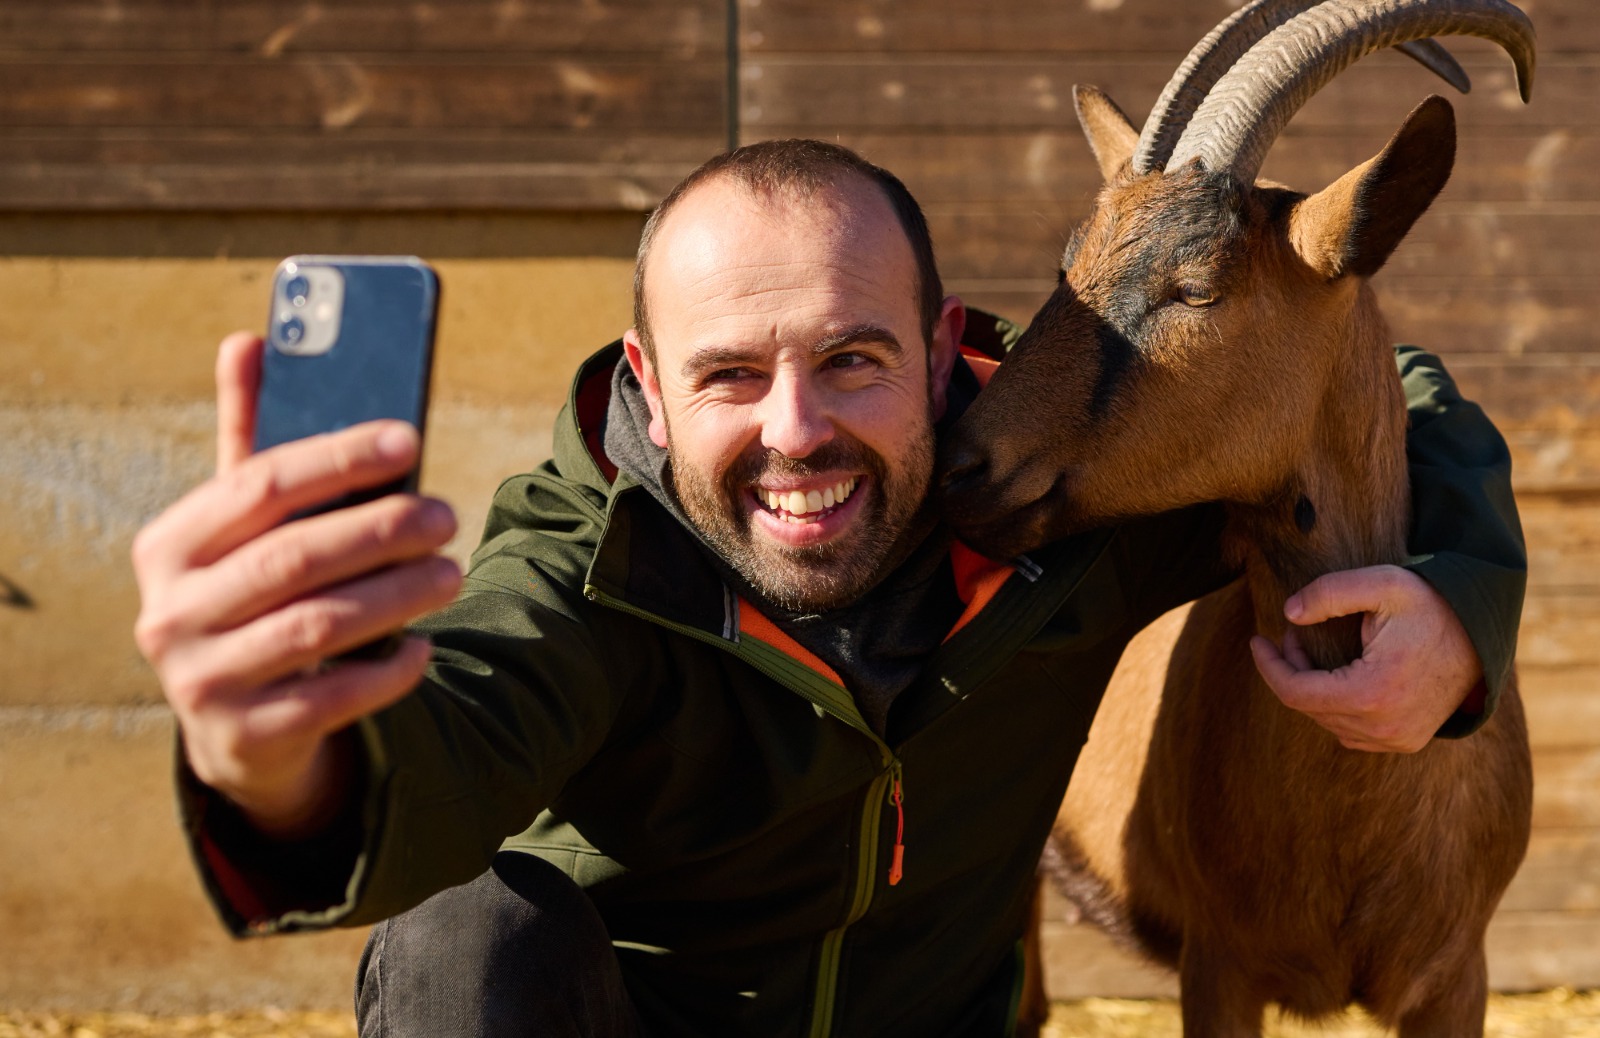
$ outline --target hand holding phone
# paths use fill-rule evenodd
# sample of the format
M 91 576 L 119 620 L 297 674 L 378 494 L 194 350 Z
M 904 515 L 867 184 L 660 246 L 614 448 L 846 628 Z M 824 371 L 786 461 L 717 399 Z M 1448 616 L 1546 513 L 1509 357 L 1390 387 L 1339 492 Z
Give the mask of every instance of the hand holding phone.
M 294 256 L 279 264 L 273 283 L 266 348 L 256 410 L 254 447 L 261 449 L 379 419 L 403 420 L 424 434 L 439 291 L 436 272 L 417 257 L 355 256 Z M 418 489 L 420 463 L 399 480 L 345 494 L 295 514 L 296 518 Z M 338 655 L 334 661 L 383 658 L 397 651 L 403 638 L 393 632 Z
M 261 338 L 237 334 L 224 341 L 218 360 L 218 473 L 151 522 L 134 541 L 133 561 L 143 603 L 135 633 L 140 649 L 152 663 L 180 723 L 186 756 L 197 777 L 229 797 L 262 829 L 277 836 L 303 835 L 331 817 L 341 802 L 337 731 L 406 695 L 419 679 L 430 655 L 426 642 L 409 638 L 392 657 L 321 669 L 320 663 L 450 602 L 460 585 L 459 568 L 436 553 L 454 532 L 454 518 L 446 504 L 403 493 L 352 503 L 415 473 L 421 444 L 411 422 L 366 422 L 254 452 L 268 377 Z M 347 505 L 328 512 L 330 501 Z

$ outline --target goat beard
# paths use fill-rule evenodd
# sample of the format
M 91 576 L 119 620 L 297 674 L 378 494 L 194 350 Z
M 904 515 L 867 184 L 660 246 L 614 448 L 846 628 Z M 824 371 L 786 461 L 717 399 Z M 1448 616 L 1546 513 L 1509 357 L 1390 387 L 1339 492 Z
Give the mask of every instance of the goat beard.
M 718 478 L 703 476 L 675 450 L 668 427 L 670 484 L 684 512 L 707 543 L 764 600 L 788 612 L 807 613 L 842 607 L 859 599 L 904 560 L 934 525 L 934 510 L 927 497 L 936 453 L 931 415 L 908 444 L 897 474 L 880 454 L 853 438 L 839 436 L 804 458 L 794 458 L 758 446 L 740 456 Z M 852 526 L 835 539 L 817 546 L 792 547 L 757 538 L 746 502 L 750 489 L 767 477 L 793 479 L 839 470 L 866 472 L 869 498 Z

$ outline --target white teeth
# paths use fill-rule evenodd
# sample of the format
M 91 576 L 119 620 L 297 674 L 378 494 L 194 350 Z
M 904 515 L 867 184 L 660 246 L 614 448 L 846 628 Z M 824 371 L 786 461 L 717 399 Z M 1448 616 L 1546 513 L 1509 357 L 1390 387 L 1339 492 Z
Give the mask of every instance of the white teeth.
M 821 490 L 801 491 L 773 491 L 758 486 L 755 491 L 758 498 L 772 511 L 780 514 L 786 521 L 799 522 L 843 503 L 852 495 L 860 480 L 853 477 Z

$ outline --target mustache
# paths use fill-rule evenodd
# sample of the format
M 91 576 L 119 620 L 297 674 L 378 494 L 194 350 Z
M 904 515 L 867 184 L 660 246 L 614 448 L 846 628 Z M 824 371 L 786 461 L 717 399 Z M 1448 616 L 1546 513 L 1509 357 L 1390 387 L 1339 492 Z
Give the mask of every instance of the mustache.
M 744 488 L 759 483 L 765 478 L 798 479 L 841 469 L 865 472 L 881 485 L 886 474 L 886 465 L 881 455 L 855 440 L 831 440 L 804 457 L 791 457 L 773 449 L 757 447 L 744 453 L 729 466 L 723 477 L 724 489 L 732 499 Z

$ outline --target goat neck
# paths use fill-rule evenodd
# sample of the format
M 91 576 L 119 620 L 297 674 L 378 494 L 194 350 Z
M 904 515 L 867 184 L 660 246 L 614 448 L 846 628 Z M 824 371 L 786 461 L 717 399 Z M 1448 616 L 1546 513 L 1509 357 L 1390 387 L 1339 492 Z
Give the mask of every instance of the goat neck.
M 1406 555 L 1406 530 L 1410 507 L 1409 479 L 1405 463 L 1405 400 L 1393 361 L 1388 330 L 1369 285 L 1354 279 L 1346 285 L 1356 299 L 1347 316 L 1349 348 L 1335 356 L 1303 450 L 1277 492 L 1262 503 L 1230 503 L 1225 548 L 1246 574 L 1259 632 L 1280 643 L 1287 626 L 1282 607 L 1287 598 L 1323 573 L 1402 561 Z M 1324 670 L 1342 666 L 1361 655 L 1359 616 L 1299 629 L 1299 638 L 1313 664 Z

